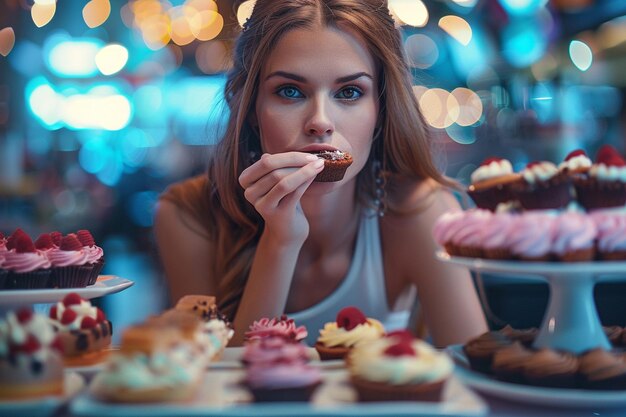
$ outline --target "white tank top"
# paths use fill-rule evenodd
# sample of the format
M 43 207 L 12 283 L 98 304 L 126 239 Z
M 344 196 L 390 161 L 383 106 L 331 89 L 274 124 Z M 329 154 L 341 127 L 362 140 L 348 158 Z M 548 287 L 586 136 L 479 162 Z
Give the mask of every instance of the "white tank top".
M 379 227 L 378 216 L 370 210 L 363 210 L 353 257 L 352 263 L 345 278 L 336 290 L 318 304 L 299 312 L 288 313 L 289 317 L 293 319 L 297 325 L 305 325 L 308 331 L 307 344 L 314 345 L 319 335 L 319 331 L 325 323 L 335 321 L 338 311 L 347 306 L 356 306 L 369 318 L 374 318 L 380 320 L 388 331 L 406 328 L 409 320 L 410 311 L 390 311 L 387 301 Z M 409 292 L 403 295 L 410 297 L 414 301 L 416 287 L 412 286 Z

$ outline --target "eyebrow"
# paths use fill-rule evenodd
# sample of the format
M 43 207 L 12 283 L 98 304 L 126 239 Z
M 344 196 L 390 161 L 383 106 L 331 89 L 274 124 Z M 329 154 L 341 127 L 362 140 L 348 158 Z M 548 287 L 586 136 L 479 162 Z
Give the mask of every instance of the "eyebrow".
M 278 76 L 290 79 L 296 81 L 305 83 L 307 81 L 306 78 L 299 75 L 283 71 L 276 71 L 269 74 L 266 78 L 266 80 Z M 366 72 L 360 72 L 352 74 L 346 76 L 340 77 L 335 80 L 336 83 L 342 83 L 352 81 L 362 77 L 367 77 L 373 80 L 372 76 Z

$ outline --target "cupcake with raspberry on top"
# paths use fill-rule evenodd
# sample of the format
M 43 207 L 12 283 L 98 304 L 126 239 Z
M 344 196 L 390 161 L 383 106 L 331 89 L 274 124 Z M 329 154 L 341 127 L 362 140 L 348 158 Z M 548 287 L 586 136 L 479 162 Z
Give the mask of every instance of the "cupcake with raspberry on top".
M 13 234 L 9 240 L 7 246 L 12 248 L 5 253 L 5 259 L 3 267 L 9 271 L 7 287 L 17 289 L 39 289 L 48 287 L 51 272 L 50 269 L 51 264 L 45 253 L 36 249 L 30 237 L 25 233 L 20 231 Z
M 573 179 L 584 179 L 587 175 L 592 165 L 592 162 L 583 149 L 576 149 L 568 154 L 563 161 L 558 165 L 558 169 L 568 175 Z
M 315 348 L 319 355 L 321 360 L 344 359 L 350 350 L 355 346 L 359 344 L 379 339 L 385 334 L 385 330 L 382 324 L 378 320 L 371 318 L 367 318 L 362 311 L 354 306 L 346 307 L 339 311 L 335 322 L 326 323 L 322 329 L 315 345 Z
M 6 239 L 3 233 L 0 231 L 0 289 L 4 289 L 7 281 L 8 274 L 8 270 L 3 266 L 5 262 L 5 255 L 7 251 L 6 244 Z
M 574 184 L 578 201 L 585 209 L 590 210 L 613 207 L 620 207 L 626 205 L 626 163 L 616 149 L 609 145 L 605 145 L 600 148 L 596 157 L 596 161 L 589 170 L 588 177 L 586 178 L 575 180 Z
M 85 287 L 89 281 L 92 268 L 88 263 L 88 255 L 75 234 L 69 234 L 62 238 L 60 246 L 49 251 L 47 255 L 52 265 L 52 274 L 49 285 L 53 288 L 76 288 Z
M 307 336 L 308 332 L 305 326 L 296 326 L 294 320 L 289 318 L 285 315 L 283 315 L 279 318 L 263 318 L 253 323 L 245 334 L 246 341 L 250 341 L 258 339 L 262 339 L 268 337 L 281 337 L 296 342 L 304 340 Z
M 572 201 L 571 182 L 570 177 L 565 173 L 559 170 L 554 163 L 547 161 L 536 161 L 528 164 L 521 174 L 524 179 L 513 187 L 513 192 L 522 207 L 527 210 L 548 209 L 559 209 L 567 206 Z
M 492 157 L 484 160 L 481 164 L 471 175 L 471 184 L 467 191 L 477 207 L 493 211 L 494 212 L 499 203 L 506 203 L 513 199 L 513 195 L 510 190 L 511 185 L 520 180 L 520 174 L 514 173 L 511 163 L 507 159 Z
M 51 307 L 49 316 L 62 344 L 66 365 L 73 366 L 88 365 L 100 362 L 106 358 L 111 341 L 112 331 L 111 322 L 107 320 L 103 311 L 97 307 L 93 306 L 88 300 L 83 299 L 76 293 L 70 293 L 61 301 Z
M 84 229 L 78 231 L 76 235 L 78 239 L 83 246 L 83 249 L 87 254 L 88 259 L 86 263 L 92 266 L 90 277 L 87 285 L 91 285 L 95 284 L 100 273 L 104 265 L 103 249 L 95 244 L 93 237 L 89 231 Z

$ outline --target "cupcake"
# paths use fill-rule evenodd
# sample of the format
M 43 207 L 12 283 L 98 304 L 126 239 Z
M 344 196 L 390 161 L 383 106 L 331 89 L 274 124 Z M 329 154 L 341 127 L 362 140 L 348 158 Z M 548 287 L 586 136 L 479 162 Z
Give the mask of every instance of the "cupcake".
M 279 337 L 271 337 L 263 339 L 257 339 L 246 346 L 245 359 L 247 366 L 242 384 L 252 393 L 255 402 L 309 401 L 313 393 L 321 384 L 322 378 L 320 370 L 311 366 L 308 362 L 305 352 L 298 346 L 305 347 L 298 343 L 291 342 Z
M 9 401 L 40 398 L 46 396 L 58 396 L 63 395 L 64 370 L 61 353 L 62 347 L 59 342 L 52 327 L 45 316 L 35 314 L 31 309 L 22 309 L 15 312 L 8 312 L 5 318 L 0 320 L 0 399 Z
M 575 211 L 566 211 L 558 215 L 554 223 L 554 232 L 551 252 L 558 261 L 572 262 L 589 261 L 594 260 L 595 252 L 595 242 L 597 231 L 594 221 L 585 214 Z
M 520 342 L 523 346 L 528 347 L 532 346 L 537 336 L 539 331 L 537 327 L 532 327 L 524 329 L 515 329 L 509 325 L 506 326 L 498 331 L 514 342 Z
M 123 331 L 119 351 L 110 355 L 103 370 L 96 375 L 91 384 L 91 389 L 96 398 L 104 402 L 121 403 L 164 403 L 191 400 L 200 385 L 204 370 L 205 358 L 198 354 L 195 346 L 183 337 L 179 329 L 173 326 L 158 327 L 150 324 L 129 326 Z
M 481 232 L 481 243 L 483 256 L 488 259 L 501 260 L 512 259 L 512 254 L 510 244 L 511 233 L 515 229 L 515 225 L 518 215 L 503 211 L 496 211 L 483 226 Z
M 94 285 L 104 265 L 103 249 L 95 244 L 93 237 L 89 231 L 84 229 L 79 231 L 75 234 L 82 246 L 83 251 L 85 251 L 87 255 L 87 264 L 91 265 L 92 269 L 90 275 L 87 285 Z
M 556 218 L 556 214 L 544 211 L 531 211 L 519 214 L 512 228 L 509 243 L 511 252 L 515 258 L 526 261 L 551 261 L 552 243 L 553 243 Z
M 58 248 L 50 250 L 47 255 L 51 263 L 52 273 L 50 283 L 50 288 L 77 288 L 86 287 L 91 276 L 92 266 L 88 264 L 88 256 L 87 252 L 83 250 L 82 246 L 75 234 L 69 234 L 62 238 L 60 246 Z
M 471 368 L 476 371 L 489 374 L 491 371 L 493 357 L 495 352 L 513 343 L 508 337 L 497 331 L 488 331 L 470 340 L 463 346 L 463 350 L 469 362 Z
M 437 244 L 444 248 L 447 253 L 452 256 L 461 256 L 461 249 L 453 241 L 453 236 L 455 235 L 458 225 L 463 219 L 465 215 L 465 211 L 450 211 L 444 213 L 437 219 L 433 228 L 433 236 Z
M 315 345 L 315 348 L 319 355 L 321 360 L 344 359 L 350 349 L 358 344 L 375 340 L 383 336 L 385 332 L 383 325 L 377 320 L 372 318 L 367 318 L 357 307 L 344 307 L 337 315 L 335 322 L 326 323 L 322 329 Z
M 526 363 L 532 355 L 534 353 L 519 342 L 517 341 L 512 344 L 496 351 L 493 356 L 491 367 L 492 373 L 499 379 L 507 382 L 518 383 L 525 383 L 525 379 L 523 375 L 523 370 Z
M 623 206 L 626 202 L 626 163 L 619 153 L 612 147 L 608 145 L 604 145 L 599 150 L 595 162 L 589 170 L 588 177 L 574 181 L 575 188 L 578 202 L 587 210 L 592 210 L 602 208 Z
M 527 210 L 548 209 L 559 209 L 567 206 L 572 199 L 571 186 L 571 179 L 567 174 L 559 170 L 556 165 L 551 162 L 546 161 L 530 162 L 521 173 L 523 180 L 517 183 L 513 187 L 513 192 L 522 207 Z
M 112 328 L 111 322 L 107 320 L 103 311 L 92 305 L 90 301 L 83 299 L 76 293 L 71 293 L 50 308 L 49 316 L 62 344 L 66 366 L 75 366 L 91 365 L 102 362 L 106 359 L 111 342 Z
M 615 212 L 608 210 L 596 210 L 589 215 L 597 228 L 596 245 L 597 256 L 601 260 L 615 261 L 626 260 L 626 212 Z
M 455 222 L 451 230 L 451 244 L 456 247 L 460 256 L 469 257 L 483 257 L 483 229 L 487 227 L 492 218 L 493 214 L 487 210 L 479 209 L 474 209 L 463 212 L 462 218 Z
M 315 177 L 314 181 L 319 182 L 334 182 L 342 180 L 348 167 L 352 164 L 353 160 L 351 155 L 349 153 L 338 150 L 324 150 L 308 152 L 316 155 L 320 158 L 324 159 L 324 169 Z
M 245 334 L 245 339 L 248 341 L 276 336 L 285 338 L 285 339 L 298 342 L 304 340 L 308 336 L 308 332 L 305 326 L 296 326 L 294 320 L 289 318 L 285 315 L 283 315 L 279 318 L 263 318 L 257 321 L 254 321 Z
M 609 341 L 613 347 L 618 347 L 622 345 L 622 340 L 623 328 L 620 326 L 615 325 L 611 326 L 603 326 L 603 330 Z
M 468 188 L 467 192 L 474 202 L 477 207 L 489 210 L 494 211 L 499 204 L 508 202 L 514 198 L 511 192 L 511 185 L 520 180 L 519 174 L 514 173 L 511 163 L 506 159 L 492 157 L 485 160 L 481 164 L 471 175 L 471 184 Z
M 564 173 L 574 180 L 586 178 L 589 171 L 592 165 L 592 162 L 583 149 L 578 149 L 569 153 L 562 162 L 558 166 L 559 171 Z
M 350 382 L 357 392 L 359 401 L 363 402 L 380 401 L 423 401 L 436 402 L 441 400 L 443 390 L 446 382 L 451 375 L 454 367 L 452 360 L 444 352 L 439 352 L 430 345 L 421 340 L 402 336 L 390 336 L 356 346 L 349 354 L 349 366 Z
M 614 390 L 622 390 L 626 389 L 626 362 L 619 356 L 609 351 L 600 348 L 596 348 L 586 352 L 579 357 L 579 366 L 578 371 L 580 378 L 582 387 L 589 389 Z
M 51 264 L 44 252 L 36 250 L 30 237 L 24 232 L 12 235 L 13 239 L 7 244 L 7 247 L 12 246 L 14 248 L 6 252 L 3 268 L 8 270 L 8 288 L 23 289 L 39 289 L 48 287 L 51 272 L 50 269 Z
M 577 384 L 577 379 L 578 361 L 577 357 L 570 353 L 562 352 L 547 348 L 542 348 L 534 353 L 525 363 L 523 371 L 523 377 L 529 384 L 539 386 L 559 388 L 574 388 Z
M 3 233 L 0 231 L 0 290 L 5 288 L 9 271 L 4 267 L 7 249 L 6 246 L 6 239 Z

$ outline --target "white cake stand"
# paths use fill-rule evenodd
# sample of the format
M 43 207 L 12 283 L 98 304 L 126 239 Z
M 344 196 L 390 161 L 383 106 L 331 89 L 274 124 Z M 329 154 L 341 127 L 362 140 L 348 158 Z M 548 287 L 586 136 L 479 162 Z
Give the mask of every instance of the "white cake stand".
M 533 346 L 537 348 L 548 347 L 572 352 L 578 354 L 590 349 L 599 347 L 611 350 L 611 345 L 601 325 L 593 297 L 593 289 L 596 283 L 602 281 L 617 281 L 626 280 L 626 261 L 574 262 L 548 262 L 496 261 L 484 259 L 460 257 L 453 257 L 444 252 L 437 252 L 436 258 L 444 262 L 468 268 L 477 272 L 484 272 L 535 280 L 545 281 L 549 284 L 550 292 L 548 307 Z

